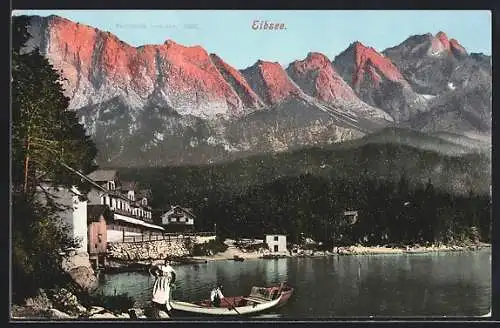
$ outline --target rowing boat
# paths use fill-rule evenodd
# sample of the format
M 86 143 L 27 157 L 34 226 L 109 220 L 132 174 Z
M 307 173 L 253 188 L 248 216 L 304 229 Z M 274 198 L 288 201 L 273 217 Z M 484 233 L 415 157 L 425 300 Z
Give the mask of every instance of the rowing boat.
M 209 300 L 205 300 L 193 303 L 175 300 L 170 302 L 173 310 L 173 314 L 207 315 L 212 316 L 227 316 L 250 315 L 262 312 L 283 306 L 294 292 L 292 287 L 281 285 L 269 287 L 252 287 L 250 294 L 247 296 L 224 297 L 218 306 L 214 306 Z

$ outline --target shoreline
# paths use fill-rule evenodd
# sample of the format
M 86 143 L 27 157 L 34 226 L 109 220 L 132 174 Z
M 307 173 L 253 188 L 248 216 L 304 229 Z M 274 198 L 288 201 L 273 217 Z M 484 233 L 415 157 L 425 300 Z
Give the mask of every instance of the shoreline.
M 236 254 L 233 252 L 230 254 L 221 253 L 210 256 L 190 257 L 197 260 L 213 261 L 230 260 L 234 260 L 234 255 L 236 255 L 244 259 L 265 259 L 284 258 L 307 257 L 343 256 L 354 255 L 388 255 L 392 254 L 396 255 L 409 254 L 423 254 L 447 252 L 479 251 L 483 249 L 491 248 L 491 244 L 481 244 L 475 245 L 460 246 L 452 245 L 430 246 L 425 247 L 421 246 L 417 247 L 400 247 L 362 246 L 350 246 L 334 248 L 334 251 L 310 251 L 302 253 L 296 253 L 291 255 L 288 253 L 277 253 L 279 254 L 252 252 L 249 253 L 240 251 Z
M 462 245 L 464 246 L 452 245 L 411 246 L 399 247 L 375 246 L 359 246 L 361 245 L 342 247 L 337 248 L 337 254 L 342 255 L 367 255 L 390 254 L 419 254 L 442 253 L 454 252 L 475 251 L 479 251 L 486 248 L 491 248 L 491 244 L 479 243 L 480 244 Z
M 290 253 L 280 253 L 246 252 L 236 248 L 231 247 L 224 252 L 208 256 L 188 256 L 172 259 L 174 265 L 184 265 L 203 264 L 215 261 L 234 261 L 234 257 L 236 256 L 243 260 L 289 258 L 307 258 L 333 256 L 366 255 L 410 255 L 453 252 L 478 251 L 491 248 L 491 244 L 481 243 L 480 244 L 463 246 L 451 245 L 411 246 L 402 247 L 372 246 L 353 246 L 337 247 L 330 251 L 305 251 L 290 255 Z M 104 268 L 103 273 L 107 273 L 136 272 L 145 271 L 155 260 L 141 261 L 119 261 L 111 259 L 115 266 Z
M 234 260 L 235 255 L 244 259 L 266 259 L 265 256 L 270 256 L 267 258 L 282 258 L 305 257 L 317 257 L 341 255 L 370 255 L 393 254 L 422 254 L 444 252 L 471 251 L 478 251 L 487 248 L 491 248 L 491 244 L 481 243 L 478 244 L 462 246 L 452 245 L 420 246 L 414 247 L 410 246 L 402 247 L 365 246 L 354 246 L 337 247 L 330 251 L 305 251 L 302 253 L 297 253 L 290 255 L 290 253 L 271 253 L 249 252 L 244 252 L 240 250 L 234 250 L 227 255 L 228 251 L 210 256 L 189 257 L 195 260 L 206 261 Z

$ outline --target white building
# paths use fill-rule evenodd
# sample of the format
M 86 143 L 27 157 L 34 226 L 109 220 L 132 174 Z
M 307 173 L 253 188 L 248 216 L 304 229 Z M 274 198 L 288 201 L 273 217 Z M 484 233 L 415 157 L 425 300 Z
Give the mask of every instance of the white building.
M 269 234 L 265 236 L 265 241 L 268 246 L 270 251 L 274 253 L 283 253 L 287 252 L 287 244 L 286 235 L 275 234 L 271 235 L 269 235 Z
M 359 215 L 358 212 L 359 211 L 351 210 L 347 210 L 345 211 L 344 211 L 343 215 L 346 220 L 346 223 L 350 225 L 351 225 L 355 224 L 358 220 Z
M 92 180 L 95 187 L 88 193 L 89 204 L 98 204 L 107 205 L 113 212 L 113 220 L 107 224 L 107 242 L 119 242 L 124 240 L 126 236 L 131 237 L 139 237 L 145 234 L 161 234 L 165 228 L 152 223 L 152 210 L 148 203 L 148 197 L 151 193 L 147 190 L 136 190 L 136 184 L 132 182 L 122 184 L 118 177 L 117 170 L 107 170 L 103 169 L 92 172 L 88 177 Z
M 152 222 L 152 210 L 148 203 L 147 195 L 147 191 L 139 191 L 135 190 L 135 183 L 127 183 L 123 185 L 118 178 L 117 171 L 115 170 L 98 170 L 91 173 L 88 177 L 98 184 L 100 188 L 94 189 L 88 194 L 89 201 L 93 204 L 102 204 L 107 205 L 114 211 L 120 212 L 124 215 L 131 215 L 142 220 Z
M 194 225 L 195 215 L 191 211 L 191 209 L 187 209 L 177 205 L 175 206 L 171 206 L 171 209 L 165 212 L 161 217 L 162 221 L 162 225 L 167 228 L 168 231 L 176 232 L 185 231 L 190 231 L 194 230 Z
M 74 238 L 78 241 L 78 245 L 75 250 L 77 254 L 87 255 L 88 234 L 87 221 L 87 201 L 80 201 L 78 195 L 81 195 L 75 187 L 70 189 L 59 187 L 54 187 L 48 182 L 47 182 L 42 184 L 43 189 L 52 195 L 58 204 L 65 208 L 65 209 L 59 212 L 58 216 L 63 224 L 68 228 L 70 237 Z M 42 194 L 40 188 L 39 198 L 43 201 L 45 196 Z

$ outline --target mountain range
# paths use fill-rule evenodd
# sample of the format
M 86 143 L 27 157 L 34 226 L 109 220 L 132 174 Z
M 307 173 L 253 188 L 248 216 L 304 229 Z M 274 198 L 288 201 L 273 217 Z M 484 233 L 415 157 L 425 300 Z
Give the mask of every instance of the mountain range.
M 356 41 L 331 60 L 325 53 L 311 52 L 284 67 L 279 63 L 260 60 L 246 69 L 238 70 L 216 54 L 210 54 L 200 46 L 183 46 L 169 39 L 163 44 L 133 47 L 110 33 L 57 16 L 27 16 L 31 36 L 25 47 L 26 52 L 37 48 L 65 78 L 63 85 L 70 100 L 70 108 L 76 112 L 98 146 L 100 165 L 129 167 L 198 164 L 226 161 L 256 154 L 289 151 L 309 146 L 325 146 L 342 142 L 380 138 L 380 131 L 392 130 L 392 141 L 408 144 L 440 144 L 438 151 L 466 153 L 475 151 L 490 143 L 491 131 L 492 64 L 490 56 L 468 52 L 457 40 L 449 39 L 445 33 L 414 35 L 394 47 L 380 51 Z M 13 18 L 14 23 L 23 16 Z

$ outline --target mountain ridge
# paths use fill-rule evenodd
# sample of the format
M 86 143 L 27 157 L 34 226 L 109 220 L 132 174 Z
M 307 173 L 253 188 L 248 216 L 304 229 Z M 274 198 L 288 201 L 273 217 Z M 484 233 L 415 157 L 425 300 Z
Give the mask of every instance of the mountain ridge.
M 31 16 L 15 16 L 14 21 L 26 21 L 32 36 L 27 43 L 26 51 L 38 47 L 54 66 L 63 72 L 65 90 L 70 98 L 70 109 L 76 110 L 86 128 L 94 137 L 100 151 L 99 162 L 133 165 L 149 158 L 150 165 L 219 161 L 238 153 L 243 156 L 264 152 L 285 151 L 311 145 L 327 145 L 362 137 L 388 126 L 402 126 L 431 133 L 437 130 L 461 134 L 478 131 L 484 133 L 491 125 L 491 107 L 487 107 L 491 85 L 491 74 L 488 70 L 488 57 L 475 54 L 469 55 L 459 42 L 444 35 L 411 36 L 411 45 L 403 44 L 381 52 L 355 41 L 331 62 L 325 54 L 310 51 L 304 59 L 291 62 L 286 69 L 279 64 L 261 60 L 242 70 L 235 69 L 216 54 L 210 54 L 201 46 L 183 46 L 170 39 L 159 45 L 145 45 L 134 47 L 120 40 L 116 35 L 54 15 L 49 17 Z M 414 51 L 415 47 L 418 51 L 448 53 L 459 62 L 469 64 L 450 73 L 446 69 L 439 74 L 451 77 L 457 90 L 434 84 L 438 92 L 422 94 L 415 91 L 416 85 L 407 70 L 416 65 L 401 63 L 397 51 Z M 456 124 L 433 124 L 435 115 L 451 118 Z M 454 103 L 463 99 L 468 94 L 467 103 L 457 112 Z

